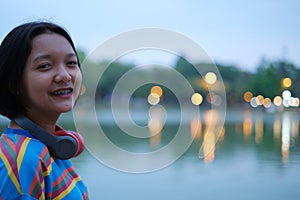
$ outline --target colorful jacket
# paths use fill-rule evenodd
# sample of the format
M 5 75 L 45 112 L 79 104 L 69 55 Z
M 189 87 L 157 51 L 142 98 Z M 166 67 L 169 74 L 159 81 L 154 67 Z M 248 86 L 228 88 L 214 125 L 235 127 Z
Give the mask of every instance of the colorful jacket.
M 80 177 L 74 170 L 73 166 L 69 160 L 61 160 L 53 158 L 50 154 L 47 147 L 41 142 L 33 137 L 28 131 L 24 130 L 7 128 L 1 136 L 0 139 L 0 200 L 19 199 L 25 200 L 42 199 L 48 200 L 52 199 L 63 200 L 84 200 L 88 199 L 87 189 Z

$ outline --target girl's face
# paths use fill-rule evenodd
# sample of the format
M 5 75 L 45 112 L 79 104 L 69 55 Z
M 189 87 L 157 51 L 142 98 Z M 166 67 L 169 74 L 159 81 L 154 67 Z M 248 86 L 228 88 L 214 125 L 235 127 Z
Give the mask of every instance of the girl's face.
M 73 108 L 75 102 L 79 95 L 82 79 L 81 72 L 78 65 L 78 61 L 76 55 L 69 42 L 61 35 L 54 33 L 47 33 L 36 36 L 32 41 L 32 49 L 26 63 L 22 79 L 20 92 L 22 96 L 27 114 L 37 117 L 42 116 L 59 116 L 61 113 L 69 111 Z

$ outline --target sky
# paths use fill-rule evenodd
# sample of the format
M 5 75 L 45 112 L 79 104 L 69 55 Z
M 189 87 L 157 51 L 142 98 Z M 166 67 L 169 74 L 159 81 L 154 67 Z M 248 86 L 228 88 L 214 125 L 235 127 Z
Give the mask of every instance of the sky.
M 171 30 L 179 33 L 189 38 L 202 47 L 211 59 L 217 63 L 236 66 L 243 70 L 254 71 L 262 59 L 273 60 L 285 59 L 300 67 L 300 1 L 296 0 L 213 0 L 153 0 L 149 1 L 135 0 L 118 1 L 114 0 L 87 0 L 83 1 L 65 0 L 38 1 L 34 0 L 19 1 L 19 0 L 0 1 L 0 40 L 2 41 L 6 34 L 17 25 L 27 22 L 42 19 L 49 20 L 65 27 L 71 35 L 77 47 L 89 54 L 101 44 L 115 36 L 131 30 L 150 27 Z M 173 59 L 171 55 L 149 52 L 149 59 L 156 59 L 167 60 Z M 137 55 L 128 58 L 138 63 L 140 59 L 147 59 L 146 56 Z

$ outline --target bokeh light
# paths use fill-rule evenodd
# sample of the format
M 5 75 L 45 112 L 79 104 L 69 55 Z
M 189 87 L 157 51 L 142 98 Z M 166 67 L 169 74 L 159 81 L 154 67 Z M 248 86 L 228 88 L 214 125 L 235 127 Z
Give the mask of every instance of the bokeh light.
M 299 98 L 291 97 L 288 101 L 289 106 L 294 107 L 298 107 L 299 105 Z
M 253 96 L 252 92 L 248 91 L 246 91 L 243 96 L 244 100 L 245 101 L 249 103 L 251 100 Z
M 276 96 L 273 100 L 274 105 L 276 106 L 280 106 L 282 103 L 282 98 L 280 96 Z
M 290 78 L 286 77 L 288 78 L 283 78 L 282 81 L 282 87 L 287 88 L 291 87 L 292 83 L 292 82 L 291 78 Z
M 203 102 L 203 98 L 201 94 L 197 93 L 194 93 L 191 98 L 192 103 L 195 105 L 199 105 Z
M 263 104 L 263 105 L 265 108 L 269 108 L 271 106 L 272 102 L 270 98 L 265 98 Z
M 260 94 L 255 97 L 253 96 L 252 92 L 248 91 L 244 92 L 243 96 L 243 100 L 251 105 L 251 107 L 255 108 L 261 106 L 262 106 L 272 112 L 274 111 L 273 108 L 275 108 L 271 105 L 275 105 L 279 109 L 281 110 L 284 106 L 285 108 L 294 107 L 299 107 L 300 105 L 300 101 L 298 97 L 296 97 L 292 96 L 292 92 L 288 89 L 284 89 L 281 94 L 274 97 L 273 101 L 268 97 L 264 97 L 264 96 Z M 281 84 L 283 88 L 288 88 L 292 86 L 292 82 L 291 78 L 286 77 L 281 80 Z
M 284 90 L 282 93 L 282 98 L 286 100 L 289 100 L 291 97 L 291 92 L 288 90 Z
M 86 88 L 84 84 L 82 84 L 80 90 L 80 95 L 84 95 L 86 91 Z
M 205 76 L 205 80 L 208 84 L 212 84 L 216 83 L 217 79 L 217 77 L 215 73 L 213 72 L 209 72 L 208 73 L 207 72 Z
M 208 94 L 206 98 L 208 100 L 206 101 L 210 103 L 210 104 L 218 106 L 222 104 L 222 100 L 220 96 L 217 94 L 212 92 Z
M 255 108 L 256 107 L 258 106 L 257 102 L 256 97 L 253 97 L 250 101 L 250 105 Z
M 159 86 L 153 86 L 151 89 L 151 94 L 155 94 L 154 93 L 158 95 L 160 98 L 162 96 L 163 92 L 162 88 Z
M 264 101 L 264 97 L 262 95 L 258 95 L 255 100 L 256 100 L 257 105 L 263 105 Z
M 153 105 L 157 105 L 160 101 L 160 96 L 159 98 L 158 94 L 154 93 L 150 93 L 152 94 L 149 94 L 147 99 L 149 104 Z

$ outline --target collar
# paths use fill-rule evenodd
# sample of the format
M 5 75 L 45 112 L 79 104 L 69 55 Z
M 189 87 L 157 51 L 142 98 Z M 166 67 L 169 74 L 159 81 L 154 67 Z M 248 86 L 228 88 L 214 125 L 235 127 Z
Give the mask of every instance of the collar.
M 34 138 L 29 132 L 28 130 L 19 129 L 7 128 L 4 130 L 4 134 L 13 134 L 20 135 L 32 138 Z

